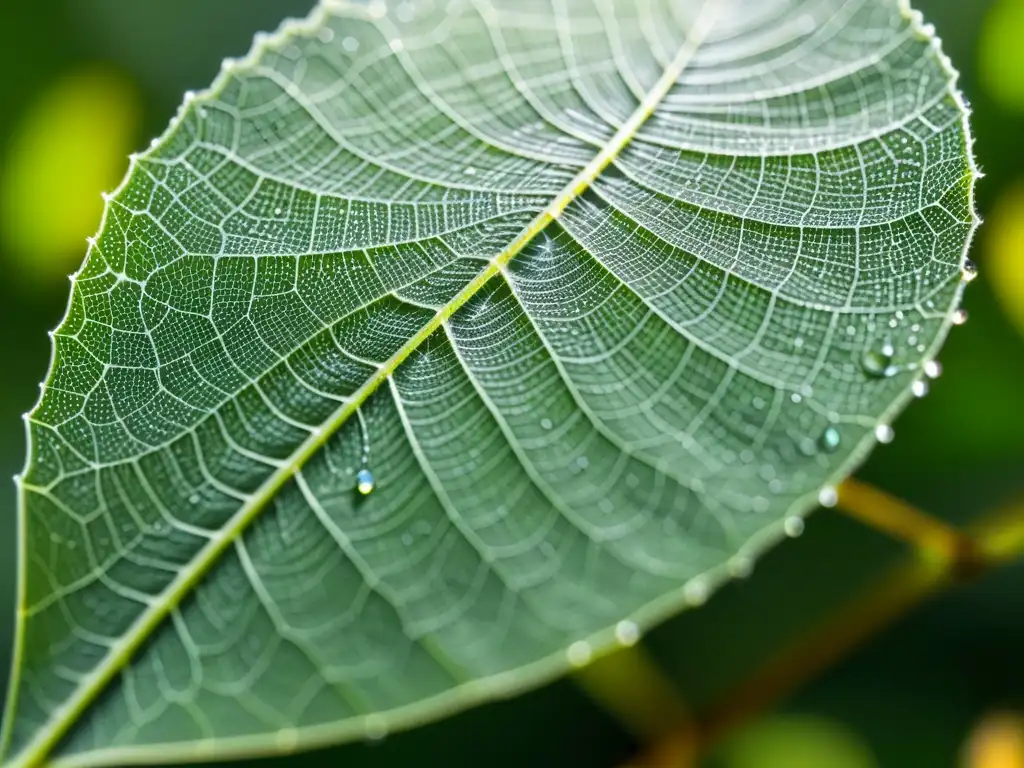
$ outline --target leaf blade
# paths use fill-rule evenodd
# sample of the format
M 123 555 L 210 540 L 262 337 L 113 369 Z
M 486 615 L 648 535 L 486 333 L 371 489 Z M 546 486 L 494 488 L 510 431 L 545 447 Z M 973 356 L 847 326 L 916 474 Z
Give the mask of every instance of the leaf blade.
M 600 243 L 592 238 L 599 237 L 601 227 L 617 228 L 623 238 L 628 237 L 630 223 L 624 215 L 617 220 L 614 213 L 608 213 L 614 206 L 609 201 L 617 203 L 624 209 L 629 207 L 627 198 L 623 196 L 625 185 L 615 186 L 614 177 L 601 185 L 602 199 L 581 197 L 584 188 L 592 185 L 611 162 L 630 142 L 651 116 L 657 103 L 676 85 L 683 68 L 677 64 L 674 69 L 671 65 L 651 93 L 657 94 L 649 106 L 643 101 L 637 111 L 613 134 L 612 138 L 598 154 L 575 174 L 564 192 L 556 197 L 553 203 L 548 204 L 511 246 L 499 251 L 498 255 L 447 303 L 442 311 L 435 314 L 433 319 L 428 321 L 383 364 L 388 373 L 379 373 L 368 379 L 345 404 L 334 411 L 334 415 L 329 417 L 322 428 L 317 428 L 302 443 L 296 454 L 301 461 L 286 460 L 253 494 L 248 496 L 238 513 L 230 518 L 226 526 L 219 529 L 219 535 L 207 545 L 210 554 L 198 556 L 202 562 L 212 565 L 217 558 L 225 554 L 229 547 L 256 516 L 270 497 L 284 496 L 286 481 L 294 475 L 300 478 L 304 477 L 297 469 L 308 460 L 319 457 L 329 447 L 328 442 L 337 429 L 347 422 L 352 412 L 365 403 L 385 379 L 390 381 L 392 408 L 400 410 L 405 400 L 413 400 L 414 387 L 407 381 L 408 393 L 404 398 L 400 396 L 398 386 L 391 380 L 392 373 L 398 373 L 400 365 L 407 364 L 406 369 L 413 370 L 413 363 L 422 364 L 421 352 L 426 348 L 426 354 L 430 353 L 431 340 L 447 321 L 456 319 L 456 311 L 464 307 L 472 297 L 482 298 L 486 301 L 474 302 L 472 307 L 466 307 L 467 318 L 471 309 L 479 317 L 489 318 L 493 322 L 501 321 L 510 327 L 515 323 L 515 317 L 509 314 L 503 305 L 515 299 L 517 288 L 528 303 L 532 301 L 533 312 L 523 304 L 524 299 L 520 296 L 519 301 L 523 316 L 528 319 L 542 317 L 545 302 L 538 291 L 538 286 L 545 282 L 532 280 L 529 270 L 536 267 L 547 269 L 558 276 L 563 283 L 571 281 L 572 276 L 568 271 L 557 272 L 567 263 L 574 262 L 579 269 L 586 269 L 586 257 L 603 252 Z M 569 347 L 556 347 L 553 342 L 555 325 L 548 323 L 544 331 L 540 329 L 542 322 L 531 329 L 521 329 L 521 335 L 509 338 L 522 339 L 524 344 L 531 343 L 542 355 L 546 340 L 547 354 L 555 368 L 560 370 L 562 380 L 568 383 L 580 378 L 579 368 L 573 374 L 567 373 L 569 364 L 577 365 L 578 361 L 572 360 Z M 645 307 L 658 317 L 679 334 L 687 337 L 694 347 L 699 347 L 702 337 L 698 334 L 686 334 L 685 327 L 674 320 L 676 314 L 672 308 L 657 307 L 656 298 L 633 290 L 625 305 L 635 309 Z M 653 482 L 680 481 L 680 489 L 686 484 L 681 482 L 685 478 L 675 478 L 659 463 L 661 459 L 645 457 L 641 452 L 628 460 L 638 462 L 637 467 L 647 467 L 643 471 L 652 473 Z M 161 295 L 180 312 L 191 311 L 194 303 L 202 301 L 202 290 L 194 295 L 183 295 L 179 284 L 174 284 Z M 628 264 L 620 263 L 603 264 L 605 279 L 615 278 L 627 289 L 638 284 L 641 276 L 627 274 Z M 153 618 L 134 635 L 138 642 L 153 632 L 164 617 L 175 609 L 174 603 L 162 600 L 160 608 L 151 614 Z M 262 398 L 270 406 L 264 410 L 276 411 L 282 423 L 294 422 L 295 429 L 300 430 L 307 426 L 299 419 L 294 419 L 283 412 L 281 406 L 275 406 L 264 393 L 257 391 L 253 397 Z M 174 591 L 181 596 L 191 591 L 199 580 L 201 574 L 199 570 L 189 570 Z M 311 216 L 308 237 L 309 246 L 314 244 L 322 197 L 318 196 Z M 450 348 L 458 358 L 459 345 L 454 342 L 446 324 L 444 330 L 449 333 L 447 342 L 439 337 L 436 346 L 440 349 Z M 721 380 L 713 387 L 727 387 L 733 376 L 738 375 L 731 366 L 728 372 L 721 374 Z M 243 556 L 238 566 L 249 575 L 249 582 L 256 583 L 251 574 L 259 570 L 250 563 L 247 567 Z M 131 650 L 126 650 L 116 667 L 110 665 L 109 672 L 111 677 L 134 650 L 134 645 Z M 674 61 L 686 64 L 693 52 L 684 48 Z M 210 270 L 211 296 L 215 294 L 217 265 Z M 216 487 L 215 473 L 201 467 L 201 473 Z M 335 133 L 331 138 L 351 149 L 351 141 Z M 461 329 L 464 338 L 470 338 L 475 331 L 463 322 Z M 577 527 L 582 529 L 594 524 L 577 515 Z M 601 530 L 599 526 L 583 532 L 585 536 L 596 541 L 598 536 L 591 531 Z M 592 292 L 600 288 L 601 279 L 595 278 L 589 284 Z M 303 483 L 306 489 L 302 494 L 307 500 L 318 497 Z M 341 530 L 341 536 L 335 538 L 340 548 L 344 549 L 343 542 L 348 536 Z M 514 257 L 525 256 L 530 258 L 521 258 L 523 269 L 515 269 Z M 197 442 L 195 452 L 202 465 L 203 448 Z M 490 305 L 486 303 L 493 300 L 498 307 L 498 314 L 489 313 Z M 601 635 L 603 642 L 611 642 L 610 631 L 606 629 Z M 479 396 L 487 400 L 486 387 L 477 387 Z M 559 260 L 544 254 L 544 247 L 559 255 Z M 475 370 L 477 377 L 482 379 L 488 366 Z M 188 326 L 193 335 L 200 336 L 197 324 Z M 600 424 L 601 418 L 594 417 L 591 409 L 590 418 L 594 425 Z M 365 152 L 352 154 L 364 159 L 374 157 Z M 385 163 L 380 166 L 384 171 L 393 172 L 394 168 Z M 474 372 L 467 367 L 466 372 L 471 385 Z M 497 288 L 488 285 L 495 277 L 499 278 Z M 312 116 L 315 110 L 304 104 L 306 113 Z M 331 514 L 321 514 L 321 522 L 331 519 Z M 409 418 L 399 416 L 398 420 L 408 426 Z M 53 733 L 48 741 L 54 742 L 59 738 L 59 734 Z M 109 679 L 92 687 L 97 692 Z M 539 245 L 535 242 L 542 233 L 546 239 Z M 501 412 L 500 408 L 492 406 L 492 416 Z M 411 438 L 413 428 L 406 426 L 406 435 Z M 330 487 L 331 482 L 329 478 L 320 484 L 324 487 Z M 396 55 L 401 54 L 401 48 L 396 51 L 393 41 L 390 45 Z M 202 272 L 202 266 L 194 266 L 192 272 Z M 727 270 L 722 285 L 726 286 L 729 278 Z M 939 330 L 935 337 L 937 343 L 944 330 Z M 488 678 L 477 671 L 476 676 L 483 680 Z M 548 236 L 546 232 L 550 225 L 554 234 Z M 485 363 L 497 364 L 496 360 L 482 360 Z M 605 437 L 614 436 L 614 431 L 607 431 Z M 217 416 L 221 425 L 227 417 Z M 580 454 L 576 459 L 587 459 L 586 454 Z M 281 91 L 288 92 L 288 86 L 283 84 Z M 230 434 L 230 428 L 222 429 L 225 435 Z M 482 554 L 482 547 L 477 545 L 477 554 Z M 292 729 L 286 728 L 282 731 L 291 735 Z M 577 405 L 583 402 L 583 398 L 577 397 Z M 267 280 L 278 279 L 276 275 L 271 275 Z M 807 501 L 803 500 L 798 503 L 806 507 Z M 507 264 L 510 268 L 507 275 L 504 268 Z M 212 441 L 213 437 L 206 435 L 207 442 Z M 509 439 L 508 443 L 514 447 L 515 441 Z M 182 251 L 187 254 L 190 249 L 183 247 Z M 424 413 L 423 424 L 429 421 Z M 678 596 L 668 602 L 678 602 Z M 654 227 L 653 222 L 647 221 L 648 226 Z M 118 398 L 111 396 L 111 402 L 115 402 Z M 637 227 L 642 226 L 638 222 L 632 221 Z M 551 224 L 557 218 L 560 224 Z M 415 360 L 411 359 L 415 351 L 417 356 Z M 787 382 L 778 382 L 762 382 L 766 384 Z M 561 266 L 553 262 L 561 260 Z M 538 472 L 534 466 L 534 478 Z M 395 420 L 393 413 L 388 419 Z M 59 387 L 54 387 L 53 391 L 59 391 Z M 866 208 L 861 211 L 862 219 Z M 955 303 L 956 295 L 950 300 Z M 307 251 L 316 250 L 310 246 Z M 409 440 L 415 447 L 415 440 Z M 581 470 L 587 467 L 577 465 Z M 146 475 L 141 469 L 139 475 Z M 662 479 L 657 479 L 659 471 Z M 549 491 L 549 496 L 556 495 Z M 500 391 L 492 388 L 492 392 Z M 371 268 L 376 269 L 371 262 Z

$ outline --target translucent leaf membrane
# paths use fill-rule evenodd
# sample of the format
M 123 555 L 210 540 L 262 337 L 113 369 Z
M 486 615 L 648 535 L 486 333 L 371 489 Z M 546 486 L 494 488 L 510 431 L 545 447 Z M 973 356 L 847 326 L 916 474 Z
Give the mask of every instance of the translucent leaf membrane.
M 386 733 L 543 682 L 706 596 L 776 539 L 802 530 L 801 516 L 855 467 L 906 401 L 944 336 L 959 300 L 965 245 L 975 224 L 969 196 L 974 175 L 963 105 L 933 34 L 905 7 L 889 0 L 457 1 L 326 5 L 258 41 L 245 61 L 228 63 L 210 91 L 190 97 L 165 135 L 134 160 L 74 283 L 41 402 L 29 417 L 31 456 L 21 485 L 23 569 L 19 655 L 6 730 L 11 764 L 181 761 L 287 750 Z

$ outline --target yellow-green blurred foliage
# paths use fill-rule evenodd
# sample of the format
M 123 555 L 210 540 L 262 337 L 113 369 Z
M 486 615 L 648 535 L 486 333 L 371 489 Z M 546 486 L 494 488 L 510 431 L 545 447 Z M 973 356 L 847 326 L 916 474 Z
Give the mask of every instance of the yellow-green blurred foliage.
M 721 766 L 725 768 L 877 768 L 877 762 L 868 747 L 852 730 L 835 721 L 815 716 L 786 715 L 768 717 L 739 732 L 723 746 Z
M 20 117 L 6 150 L 0 178 L 0 236 L 3 248 L 14 261 L 15 273 L 27 282 L 44 280 L 55 272 L 70 273 L 80 262 L 85 249 L 84 238 L 96 232 L 103 205 L 100 193 L 116 184 L 123 174 L 137 129 L 140 109 L 135 85 L 128 79 L 112 68 L 93 66 L 72 72 L 44 89 Z
M 973 731 L 964 754 L 963 768 L 1024 768 L 1024 718 L 1017 714 L 998 712 L 986 716 Z
M 986 13 L 978 44 L 978 75 L 981 86 L 1005 108 L 1024 111 L 1024 0 L 997 0 Z M 966 3 L 974 0 L 961 0 Z
M 985 233 L 987 246 L 985 254 L 985 274 L 1005 313 L 1018 329 L 1024 335 L 1024 182 L 1020 182 L 1003 193 L 986 221 Z M 1024 70 L 1022 70 L 1022 83 L 1024 83 Z M 1024 51 L 1024 39 L 1020 45 Z

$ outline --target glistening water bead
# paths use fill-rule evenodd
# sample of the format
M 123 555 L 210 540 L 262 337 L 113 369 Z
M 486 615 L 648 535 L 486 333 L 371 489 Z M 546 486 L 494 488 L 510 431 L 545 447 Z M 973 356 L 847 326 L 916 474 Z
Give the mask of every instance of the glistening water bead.
M 375 479 L 372 473 L 369 469 L 363 468 L 356 474 L 356 489 L 358 493 L 364 496 L 368 496 L 375 488 Z
M 868 375 L 878 378 L 887 378 L 893 376 L 897 370 L 892 364 L 893 359 L 895 354 L 895 350 L 892 344 L 886 343 L 880 349 L 866 351 L 862 357 L 861 362 L 862 367 Z
M 819 441 L 822 449 L 826 452 L 831 453 L 836 451 L 839 447 L 841 440 L 841 436 L 837 428 L 833 426 L 829 426 L 824 431 Z
M 972 260 L 968 259 L 963 264 L 961 273 L 962 279 L 966 284 L 974 280 L 978 275 L 978 267 Z

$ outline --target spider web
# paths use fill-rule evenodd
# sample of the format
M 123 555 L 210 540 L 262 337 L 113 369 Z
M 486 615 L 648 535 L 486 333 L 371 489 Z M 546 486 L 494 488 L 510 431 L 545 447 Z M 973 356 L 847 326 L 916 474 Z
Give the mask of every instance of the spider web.
M 933 34 L 903 5 L 884 0 L 440 0 L 363 5 L 333 2 L 259 40 L 245 62 L 228 62 L 212 90 L 190 98 L 166 135 L 134 160 L 75 281 L 42 400 L 29 419 L 31 456 L 23 483 L 25 556 L 19 670 L 7 727 L 12 755 L 53 751 L 78 763 L 210 757 L 382 735 L 480 700 L 535 685 L 615 642 L 631 644 L 650 623 L 705 598 L 814 507 L 820 491 L 849 473 L 900 408 L 943 338 L 959 297 L 962 254 L 975 222 L 968 196 L 973 175 L 963 106 Z M 376 488 L 365 498 L 355 491 L 359 470 L 370 469 Z M 884 376 L 862 362 L 881 353 Z

